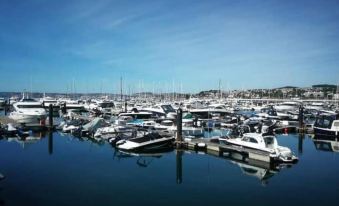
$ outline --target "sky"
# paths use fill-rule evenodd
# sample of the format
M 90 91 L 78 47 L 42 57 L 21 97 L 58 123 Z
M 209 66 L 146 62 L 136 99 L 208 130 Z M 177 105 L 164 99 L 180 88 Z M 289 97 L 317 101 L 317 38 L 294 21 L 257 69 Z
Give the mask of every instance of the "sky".
M 320 83 L 339 84 L 339 0 L 183 0 L 13 0 L 0 0 L 0 91 L 67 92 L 96 92 L 115 93 L 120 91 L 120 78 L 122 77 L 125 92 L 149 91 L 154 92 L 195 92 L 211 89 L 218 89 L 220 81 L 222 90 L 260 88 L 274 88 L 284 86 L 309 86 Z

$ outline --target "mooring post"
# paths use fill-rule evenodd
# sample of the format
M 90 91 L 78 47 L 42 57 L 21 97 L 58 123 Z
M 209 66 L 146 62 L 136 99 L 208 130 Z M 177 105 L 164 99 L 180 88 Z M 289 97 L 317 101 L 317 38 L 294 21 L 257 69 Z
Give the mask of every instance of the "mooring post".
M 302 105 L 299 107 L 299 119 L 298 117 L 299 121 L 299 131 L 303 131 L 304 125 L 303 118 L 304 120 L 303 112 L 304 114 L 304 109 Z
M 182 110 L 180 107 L 177 111 L 177 137 L 176 135 L 177 146 L 181 145 L 182 141 L 183 141 L 182 136 Z
M 51 104 L 49 104 L 49 129 L 52 130 L 53 128 L 53 105 Z
M 67 110 L 66 109 L 66 102 L 64 102 L 64 103 L 61 110 L 62 110 L 62 114 L 66 114 Z

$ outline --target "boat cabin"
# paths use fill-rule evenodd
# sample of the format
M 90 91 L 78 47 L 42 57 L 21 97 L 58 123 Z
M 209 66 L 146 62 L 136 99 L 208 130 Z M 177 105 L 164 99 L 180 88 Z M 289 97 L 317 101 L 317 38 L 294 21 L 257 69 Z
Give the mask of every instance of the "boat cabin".
M 314 122 L 314 127 L 324 128 L 326 129 L 330 129 L 335 131 L 339 131 L 339 115 L 330 115 L 322 114 L 324 115 L 319 115 L 316 119 L 315 124 Z

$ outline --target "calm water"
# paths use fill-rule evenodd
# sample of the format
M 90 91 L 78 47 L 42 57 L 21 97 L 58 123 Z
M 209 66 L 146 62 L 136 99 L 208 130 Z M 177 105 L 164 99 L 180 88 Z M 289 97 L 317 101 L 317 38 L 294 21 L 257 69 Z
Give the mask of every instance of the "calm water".
M 108 144 L 100 144 L 55 133 L 51 136 L 37 133 L 33 135 L 38 140 L 24 143 L 16 141 L 0 140 L 0 173 L 5 174 L 7 179 L 0 181 L 0 205 L 133 205 L 137 204 L 144 205 L 244 205 L 323 205 L 336 204 L 339 193 L 339 157 L 338 153 L 317 150 L 312 140 L 306 135 L 303 139 L 296 135 L 278 136 L 279 143 L 289 147 L 299 156 L 300 160 L 296 165 L 273 172 L 265 181 L 254 175 L 255 171 L 266 171 L 262 169 L 243 165 L 231 160 L 195 153 L 184 152 L 182 156 L 177 155 L 177 151 L 169 151 L 158 155 L 143 157 L 131 156 L 117 152 Z

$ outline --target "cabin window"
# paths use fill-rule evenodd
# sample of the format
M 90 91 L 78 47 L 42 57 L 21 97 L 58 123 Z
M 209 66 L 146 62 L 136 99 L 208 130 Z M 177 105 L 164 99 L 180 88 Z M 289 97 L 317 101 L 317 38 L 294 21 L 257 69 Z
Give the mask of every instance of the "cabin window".
M 252 138 L 249 139 L 251 143 L 258 143 L 256 139 Z
M 339 122 L 337 121 L 333 123 L 334 128 L 335 127 L 339 127 Z
M 329 124 L 331 123 L 328 119 L 324 119 L 323 123 L 323 127 L 328 128 L 330 128 L 331 125 Z
M 243 140 L 244 141 L 249 142 L 249 138 L 248 137 L 244 137 Z

